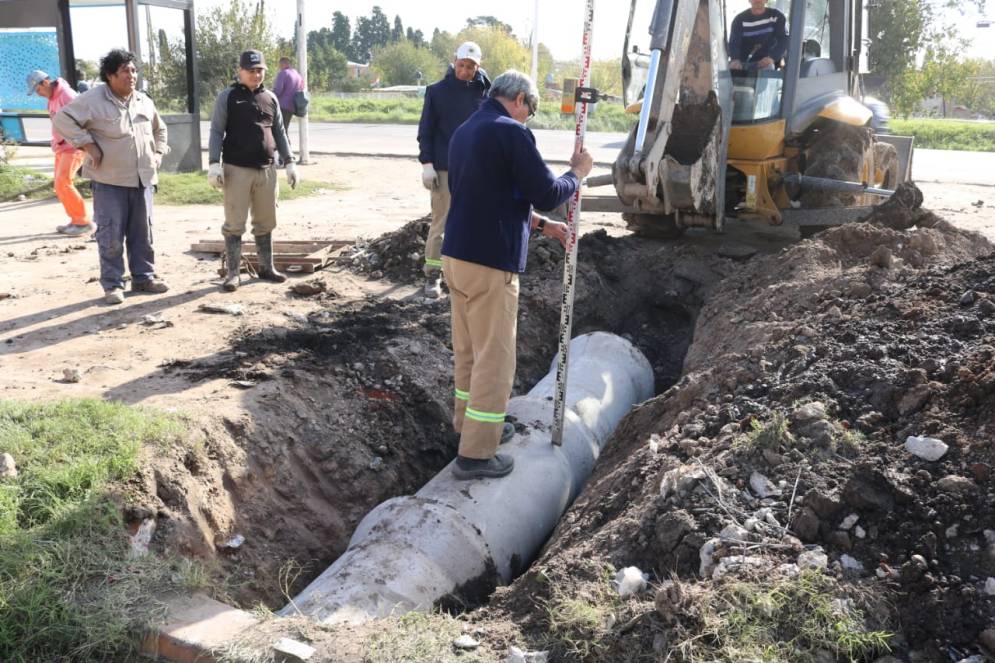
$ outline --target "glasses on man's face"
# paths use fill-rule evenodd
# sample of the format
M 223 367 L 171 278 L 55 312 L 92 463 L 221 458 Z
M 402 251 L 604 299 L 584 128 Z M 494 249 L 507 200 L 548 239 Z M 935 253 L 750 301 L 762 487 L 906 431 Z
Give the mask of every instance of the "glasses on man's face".
M 529 119 L 533 118 L 536 114 L 538 106 L 538 99 L 530 96 L 526 98 L 526 103 L 529 109 L 528 118 Z

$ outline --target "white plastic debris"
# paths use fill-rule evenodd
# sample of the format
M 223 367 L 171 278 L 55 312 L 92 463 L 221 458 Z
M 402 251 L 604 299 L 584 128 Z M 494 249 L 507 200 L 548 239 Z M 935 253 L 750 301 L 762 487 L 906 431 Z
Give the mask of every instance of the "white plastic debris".
M 706 478 L 706 473 L 702 468 L 690 465 L 682 465 L 666 472 L 661 482 L 660 495 L 665 498 L 669 497 L 671 494 L 687 492 L 698 482 Z
M 471 636 L 467 634 L 463 634 L 453 641 L 453 646 L 458 649 L 467 650 L 472 650 L 479 647 L 480 643 Z
M 995 577 L 988 577 L 985 583 L 985 594 L 991 596 L 995 596 Z
M 67 383 L 77 383 L 81 381 L 81 373 L 79 369 L 73 368 L 63 368 L 63 381 Z
M 203 303 L 199 305 L 197 310 L 208 313 L 223 314 L 238 316 L 243 315 L 244 311 L 242 304 L 217 304 Z
M 237 534 L 232 537 L 225 543 L 223 547 L 234 550 L 239 548 L 243 545 L 246 539 L 242 534 Z
M 862 572 L 865 568 L 862 562 L 847 554 L 843 554 L 840 558 L 840 562 L 843 569 L 849 571 Z
M 938 460 L 944 456 L 949 448 L 943 441 L 935 438 L 914 436 L 908 436 L 904 446 L 908 452 L 918 457 L 931 462 Z
M 15 460 L 11 454 L 7 453 L 2 453 L 0 456 L 0 479 L 7 478 L 16 478 L 18 475 Z
M 651 434 L 648 444 L 650 450 L 652 454 L 657 454 L 662 440 L 658 434 Z
M 764 475 L 756 471 L 751 474 L 749 482 L 751 489 L 760 499 L 781 495 L 781 489 L 779 488 Z
M 866 532 L 864 528 L 858 525 L 854 529 L 854 535 L 859 539 L 864 539 L 866 536 Z
M 844 518 L 840 524 L 839 527 L 840 530 L 850 530 L 859 520 L 860 516 L 856 513 L 852 513 Z
M 548 663 L 549 655 L 549 651 L 543 651 L 527 652 L 511 645 L 508 656 L 503 663 Z
M 633 566 L 629 566 L 618 572 L 615 577 L 615 582 L 620 598 L 626 598 L 637 594 L 645 590 L 648 583 L 649 577 L 638 568 Z
M 289 657 L 293 660 L 307 661 L 315 654 L 316 649 L 308 645 L 289 638 L 283 637 L 273 645 L 273 649 L 277 652 Z
M 130 539 L 130 557 L 135 558 L 142 557 L 148 554 L 150 542 L 155 530 L 156 524 L 155 519 L 148 518 L 143 520 L 135 534 Z
M 707 541 L 702 546 L 699 551 L 700 565 L 699 572 L 702 578 L 710 577 L 715 565 L 714 556 L 717 549 L 721 542 L 719 538 L 714 538 Z
M 733 555 L 731 556 L 723 557 L 715 568 L 712 573 L 712 579 L 716 580 L 736 571 L 747 568 L 754 568 L 758 569 L 768 567 L 770 563 L 768 559 L 760 556 Z
M 828 557 L 824 551 L 820 548 L 804 551 L 798 557 L 797 564 L 802 569 L 825 569 L 828 565 Z

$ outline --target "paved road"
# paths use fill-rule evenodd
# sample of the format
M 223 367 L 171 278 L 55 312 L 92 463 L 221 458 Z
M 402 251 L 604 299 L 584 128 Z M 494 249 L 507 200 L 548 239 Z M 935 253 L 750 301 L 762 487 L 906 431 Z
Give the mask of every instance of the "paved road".
M 413 158 L 417 156 L 416 125 L 312 123 L 310 127 L 309 144 L 312 152 L 348 155 L 377 155 Z M 914 178 L 919 181 L 987 186 L 995 186 L 995 152 L 973 152 L 917 149 L 913 165 Z M 535 130 L 539 150 L 552 163 L 566 162 L 573 148 L 573 134 L 569 131 Z M 589 132 L 586 143 L 597 163 L 607 165 L 613 162 L 625 139 L 625 134 L 601 132 Z M 48 134 L 48 120 L 44 119 L 25 121 L 29 139 L 44 140 Z M 201 130 L 203 147 L 207 147 L 208 123 L 203 121 Z M 291 141 L 296 145 L 298 139 L 297 120 L 291 126 Z

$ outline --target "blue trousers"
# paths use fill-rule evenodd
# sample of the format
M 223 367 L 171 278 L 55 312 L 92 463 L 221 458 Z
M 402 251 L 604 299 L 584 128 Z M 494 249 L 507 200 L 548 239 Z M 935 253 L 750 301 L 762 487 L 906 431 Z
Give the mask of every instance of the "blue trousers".
M 97 226 L 95 234 L 100 258 L 100 282 L 105 291 L 124 287 L 124 252 L 127 247 L 128 265 L 134 283 L 148 282 L 155 276 L 154 265 L 154 251 L 152 243 L 152 226 L 153 192 L 151 187 L 122 187 L 93 181 L 93 219 Z

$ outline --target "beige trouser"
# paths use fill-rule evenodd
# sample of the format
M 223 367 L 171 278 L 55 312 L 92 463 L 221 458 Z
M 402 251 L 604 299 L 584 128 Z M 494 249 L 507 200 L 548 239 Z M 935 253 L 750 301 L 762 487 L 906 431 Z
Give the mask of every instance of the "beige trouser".
M 447 215 L 449 210 L 451 199 L 448 183 L 448 171 L 437 171 L 438 180 L 439 184 L 431 190 L 431 205 L 432 219 L 425 247 L 425 259 L 424 272 L 427 277 L 437 273 L 442 268 L 441 253 Z
M 459 455 L 467 458 L 488 459 L 494 456 L 499 444 L 515 372 L 519 278 L 516 274 L 444 256 L 442 262 L 444 275 L 450 290 L 454 360 L 455 401 L 453 427 L 460 434 Z
M 252 223 L 252 235 L 259 236 L 270 234 L 276 226 L 276 212 L 278 191 L 277 174 L 275 166 L 260 168 L 248 168 L 227 164 L 223 165 L 224 182 L 223 186 L 225 221 L 221 232 L 226 236 L 241 236 L 245 233 L 247 217 L 251 209 Z

